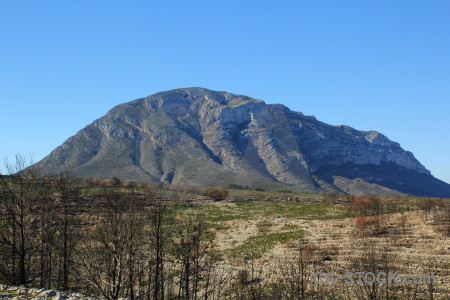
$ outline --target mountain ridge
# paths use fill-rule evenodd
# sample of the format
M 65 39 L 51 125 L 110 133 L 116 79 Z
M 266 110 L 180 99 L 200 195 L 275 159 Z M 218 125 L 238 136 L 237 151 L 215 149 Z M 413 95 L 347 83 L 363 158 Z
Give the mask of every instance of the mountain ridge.
M 347 125 L 331 125 L 318 121 L 315 117 L 296 112 L 281 104 L 267 104 L 263 101 L 246 96 L 196 87 L 177 89 L 161 92 L 118 105 L 71 137 L 36 164 L 43 174 L 52 175 L 69 166 L 78 178 L 117 176 L 123 180 L 150 181 L 189 185 L 222 186 L 233 183 L 272 189 L 283 189 L 348 192 L 345 186 L 362 186 L 361 182 L 355 185 L 354 180 L 359 179 L 367 183 L 367 190 L 361 189 L 360 193 L 371 193 L 373 183 L 386 189 L 385 195 L 409 194 L 450 197 L 450 186 L 435 178 L 410 152 L 405 150 L 382 134 L 375 131 L 359 131 Z M 375 166 L 386 166 L 390 173 L 383 175 L 383 167 Z M 427 186 L 422 187 L 421 181 L 427 181 Z M 415 179 L 411 183 L 402 178 Z M 345 180 L 335 178 L 345 178 L 350 183 L 344 184 Z M 348 163 L 350 169 L 342 168 Z

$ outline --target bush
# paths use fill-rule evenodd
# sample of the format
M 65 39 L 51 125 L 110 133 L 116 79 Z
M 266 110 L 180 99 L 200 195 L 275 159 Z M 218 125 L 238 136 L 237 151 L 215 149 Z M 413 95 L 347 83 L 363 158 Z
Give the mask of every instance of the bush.
M 140 189 L 145 193 L 151 193 L 151 189 L 149 185 L 144 183 L 141 183 L 139 186 Z
M 237 281 L 242 285 L 244 285 L 248 283 L 249 281 L 249 272 L 246 270 L 239 270 L 237 273 Z
M 229 183 L 231 184 L 228 184 L 227 188 L 230 189 L 237 189 L 244 190 L 248 190 L 251 188 L 248 186 L 244 186 L 233 183 Z
M 386 219 L 383 217 L 379 215 L 375 216 L 361 216 L 356 219 L 355 227 L 356 231 L 363 235 L 375 235 L 385 233 L 387 229 Z
M 228 195 L 228 190 L 224 189 L 220 190 L 212 188 L 213 189 L 209 189 L 206 193 L 206 196 L 215 200 L 216 201 L 224 200 Z
M 115 186 L 119 186 L 121 185 L 121 181 L 120 179 L 116 177 L 113 177 L 109 179 L 108 182 L 110 185 Z
M 420 198 L 417 205 L 418 205 L 418 208 L 427 212 L 430 212 L 431 210 L 435 205 L 435 200 L 431 198 L 425 197 L 421 198 Z
M 92 187 L 100 185 L 100 179 L 94 178 L 91 177 L 91 178 L 86 179 L 85 181 L 88 186 Z
M 360 196 L 351 202 L 351 208 L 354 213 L 359 216 L 367 216 L 371 215 L 373 216 L 381 213 L 381 202 L 378 197 L 372 196 Z
M 127 188 L 134 188 L 136 187 L 136 183 L 133 181 L 127 181 L 123 183 L 123 186 Z

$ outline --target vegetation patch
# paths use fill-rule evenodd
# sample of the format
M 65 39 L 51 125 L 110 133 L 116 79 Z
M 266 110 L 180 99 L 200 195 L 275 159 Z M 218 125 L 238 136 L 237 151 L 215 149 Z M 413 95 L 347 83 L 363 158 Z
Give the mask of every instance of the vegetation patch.
M 279 243 L 283 244 L 289 241 L 301 238 L 303 236 L 304 232 L 300 230 L 295 231 L 282 232 L 263 234 L 249 238 L 241 245 L 232 249 L 226 250 L 224 252 L 225 255 L 232 258 L 241 258 L 246 259 L 255 258 L 259 258 L 265 253 L 270 250 L 274 246 Z
M 287 201 L 269 201 L 257 200 L 255 201 L 247 201 L 237 202 L 236 205 L 239 209 L 249 212 L 250 211 L 265 216 L 281 215 L 288 218 L 314 219 L 318 219 L 322 220 L 327 219 L 337 219 L 347 217 L 347 209 L 345 206 L 337 204 L 321 203 L 302 203 Z

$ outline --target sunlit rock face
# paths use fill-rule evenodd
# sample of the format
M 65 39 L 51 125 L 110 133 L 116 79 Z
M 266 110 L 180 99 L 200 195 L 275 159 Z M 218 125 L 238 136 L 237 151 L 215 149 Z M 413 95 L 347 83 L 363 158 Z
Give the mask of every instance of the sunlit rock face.
M 94 121 L 53 151 L 36 165 L 45 175 L 54 175 L 67 167 L 71 168 L 74 175 L 80 178 L 97 177 L 102 178 L 116 176 L 123 180 L 151 181 L 186 185 L 225 186 L 231 183 L 269 189 L 280 189 L 347 192 L 344 177 L 350 181 L 359 178 L 358 185 L 352 184 L 352 193 L 368 194 L 372 193 L 393 194 L 403 193 L 436 196 L 450 196 L 450 186 L 431 176 L 430 172 L 409 152 L 402 149 L 399 144 L 374 131 L 359 131 L 347 126 L 333 126 L 317 121 L 314 117 L 295 112 L 280 104 L 270 105 L 250 97 L 198 88 L 184 88 L 159 93 L 116 106 L 104 116 Z

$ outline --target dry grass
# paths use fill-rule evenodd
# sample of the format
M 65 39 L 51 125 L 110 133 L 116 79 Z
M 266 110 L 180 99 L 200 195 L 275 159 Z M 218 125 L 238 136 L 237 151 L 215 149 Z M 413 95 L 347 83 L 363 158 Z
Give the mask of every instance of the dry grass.
M 361 245 L 369 241 L 373 244 L 381 247 L 386 246 L 393 258 L 397 269 L 401 274 L 426 274 L 430 272 L 437 275 L 438 284 L 436 290 L 438 294 L 437 299 L 445 299 L 443 295 L 450 290 L 450 237 L 426 219 L 423 212 L 409 212 L 385 215 L 381 217 L 378 224 L 371 220 L 361 229 L 357 218 L 346 218 L 326 220 L 313 219 L 306 213 L 304 218 L 298 217 L 299 213 L 292 212 L 288 214 L 268 213 L 265 209 L 263 214 L 249 214 L 246 219 L 238 219 L 222 222 L 225 229 L 216 231 L 216 249 L 222 252 L 227 257 L 223 263 L 227 268 L 236 263 L 233 258 L 248 258 L 243 254 L 252 249 L 257 249 L 258 255 L 253 256 L 254 264 L 264 273 L 270 273 L 279 261 L 291 256 L 296 251 L 299 240 L 304 245 L 310 245 L 317 249 L 318 259 L 324 261 L 328 271 L 345 270 L 351 267 L 352 259 L 361 255 L 363 251 Z

